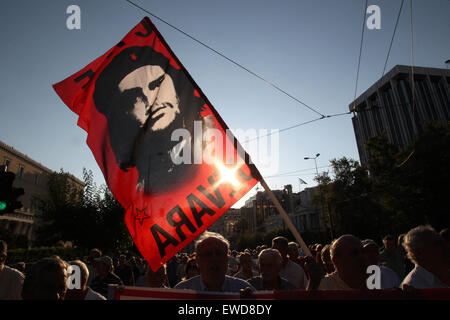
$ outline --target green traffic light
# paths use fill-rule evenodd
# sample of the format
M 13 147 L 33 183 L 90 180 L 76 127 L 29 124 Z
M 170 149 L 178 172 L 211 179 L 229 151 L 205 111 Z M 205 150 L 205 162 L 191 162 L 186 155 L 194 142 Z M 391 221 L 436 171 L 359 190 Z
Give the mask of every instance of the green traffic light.
M 0 211 L 1 211 L 5 210 L 7 206 L 6 202 L 2 201 L 0 201 Z

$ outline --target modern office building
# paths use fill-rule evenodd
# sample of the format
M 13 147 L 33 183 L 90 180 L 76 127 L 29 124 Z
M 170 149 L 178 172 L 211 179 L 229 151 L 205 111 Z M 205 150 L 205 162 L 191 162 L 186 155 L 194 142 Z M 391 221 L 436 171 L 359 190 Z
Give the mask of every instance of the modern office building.
M 24 189 L 25 194 L 17 198 L 22 202 L 23 207 L 12 212 L 0 215 L 0 226 L 9 230 L 16 235 L 25 235 L 29 240 L 33 240 L 33 235 L 34 228 L 39 221 L 39 199 L 45 199 L 48 195 L 48 188 L 47 183 L 49 174 L 53 173 L 53 171 L 10 146 L 0 141 L 0 165 L 4 165 L 7 171 L 15 173 L 16 177 L 12 187 Z M 73 187 L 77 188 L 84 189 L 84 183 L 70 174 L 70 181 Z
M 354 113 L 352 120 L 361 164 L 367 166 L 369 156 L 363 145 L 370 137 L 381 135 L 386 130 L 388 140 L 402 149 L 410 144 L 414 138 L 421 130 L 424 121 L 450 121 L 450 69 L 414 67 L 414 100 L 412 93 L 412 70 L 410 66 L 397 65 L 393 68 L 349 105 L 349 109 Z

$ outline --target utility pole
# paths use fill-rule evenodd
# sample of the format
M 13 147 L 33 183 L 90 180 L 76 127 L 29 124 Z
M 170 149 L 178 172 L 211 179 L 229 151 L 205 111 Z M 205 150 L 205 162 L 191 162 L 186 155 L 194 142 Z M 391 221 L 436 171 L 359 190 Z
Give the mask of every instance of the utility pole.
M 333 230 L 333 226 L 331 216 L 328 205 L 327 203 L 327 212 L 330 224 L 330 231 L 331 239 L 334 239 Z M 313 159 L 315 163 L 316 175 L 316 179 L 318 176 L 317 158 L 320 156 L 320 153 L 318 153 L 314 156 L 316 157 L 304 157 L 304 160 L 308 160 Z M 321 199 L 322 212 L 324 213 L 324 208 L 322 191 L 321 190 L 319 186 L 320 197 Z

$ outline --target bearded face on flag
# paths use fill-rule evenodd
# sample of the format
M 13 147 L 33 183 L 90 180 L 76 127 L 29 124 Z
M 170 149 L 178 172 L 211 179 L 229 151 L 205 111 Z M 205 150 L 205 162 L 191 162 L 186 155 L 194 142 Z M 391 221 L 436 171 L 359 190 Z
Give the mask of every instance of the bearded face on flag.
M 149 194 L 155 194 L 176 188 L 176 183 L 184 179 L 189 179 L 196 175 L 199 165 L 192 163 L 175 164 L 173 159 L 179 156 L 181 152 L 189 151 L 193 156 L 195 152 L 194 147 L 202 148 L 203 144 L 184 138 L 180 141 L 172 141 L 172 133 L 177 129 L 184 128 L 190 133 L 190 137 L 194 137 L 194 121 L 202 121 L 201 111 L 205 102 L 194 94 L 195 90 L 183 72 L 174 68 L 165 56 L 155 51 L 150 47 L 142 47 L 135 46 L 126 49 L 116 56 L 102 72 L 96 82 L 94 96 L 95 106 L 107 119 L 110 142 L 119 166 L 124 171 L 135 166 L 139 175 L 137 189 Z M 208 129 L 203 125 L 202 130 Z

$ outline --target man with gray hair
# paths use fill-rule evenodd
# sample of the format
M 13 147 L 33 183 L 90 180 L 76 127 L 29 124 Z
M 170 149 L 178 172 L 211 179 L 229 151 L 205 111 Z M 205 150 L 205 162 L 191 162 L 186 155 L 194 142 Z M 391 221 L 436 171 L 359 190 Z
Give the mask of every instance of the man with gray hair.
M 254 291 L 254 287 L 244 280 L 236 278 L 226 275 L 229 259 L 229 242 L 221 235 L 217 233 L 205 231 L 195 243 L 196 260 L 200 275 L 178 283 L 174 288 L 177 289 L 189 289 L 201 291 L 237 292 L 248 287 Z
M 95 291 L 90 288 L 87 284 L 89 277 L 89 273 L 88 268 L 85 263 L 79 260 L 74 260 L 69 263 L 69 267 L 71 271 L 75 269 L 75 275 L 77 274 L 76 270 L 79 270 L 80 280 L 75 279 L 74 287 L 72 288 L 69 287 L 66 293 L 65 300 L 107 300 L 104 296 Z M 79 286 L 78 288 L 76 287 L 77 283 Z M 69 271 L 69 278 L 71 275 Z
M 98 274 L 91 282 L 91 288 L 99 293 L 105 297 L 107 297 L 109 284 L 115 284 L 120 286 L 124 285 L 122 280 L 114 273 L 114 269 L 113 262 L 112 258 L 106 255 L 99 258 L 94 259 L 96 266 Z
M 254 277 L 247 281 L 257 289 L 255 290 L 294 290 L 297 288 L 285 279 L 279 276 L 279 274 L 283 267 L 283 260 L 281 255 L 278 250 L 270 248 L 262 250 L 258 256 L 258 265 L 260 273 L 260 276 Z
M 444 245 L 443 240 L 439 234 L 429 225 L 423 226 L 424 225 L 411 229 L 406 235 L 403 241 L 403 245 L 411 262 L 415 264 L 414 269 L 406 276 L 401 285 L 403 287 L 404 285 L 411 286 L 415 288 L 446 288 L 450 287 L 450 267 L 448 253 Z
M 358 238 L 352 235 L 343 235 L 332 243 L 330 250 L 330 254 L 335 270 L 333 273 L 329 274 L 322 278 L 318 286 L 319 290 L 360 290 L 367 289 L 366 279 L 367 279 L 366 269 L 368 265 L 361 242 Z

